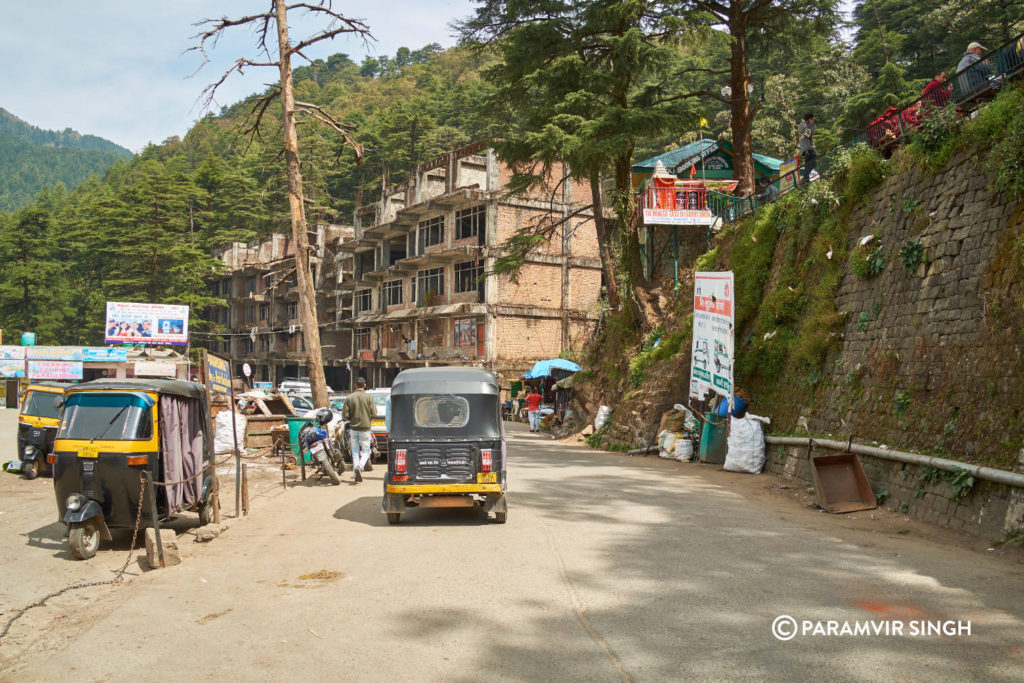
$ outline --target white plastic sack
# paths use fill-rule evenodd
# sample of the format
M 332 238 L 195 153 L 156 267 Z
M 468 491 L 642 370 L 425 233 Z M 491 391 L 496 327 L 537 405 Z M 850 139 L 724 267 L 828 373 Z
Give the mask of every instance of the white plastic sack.
M 611 413 L 611 408 L 601 405 L 598 410 L 594 423 L 595 431 L 599 431 L 606 423 Z
M 659 451 L 658 453 L 659 457 L 670 459 L 674 457 L 674 449 L 677 435 L 666 430 L 661 432 L 660 432 L 657 438 Z
M 725 470 L 758 474 L 762 471 L 765 461 L 765 444 L 761 420 L 754 415 L 742 418 L 731 417 L 730 432 L 728 439 L 728 449 L 723 467 Z
M 692 461 L 693 455 L 693 444 L 691 439 L 682 437 L 676 439 L 673 453 L 674 459 L 684 462 Z
M 215 426 L 214 449 L 215 453 L 230 453 L 234 451 L 234 435 L 232 431 L 232 412 L 228 410 L 223 410 L 215 416 Z M 235 413 L 235 428 L 237 432 L 239 450 L 243 449 L 246 424 L 246 419 L 244 415 Z

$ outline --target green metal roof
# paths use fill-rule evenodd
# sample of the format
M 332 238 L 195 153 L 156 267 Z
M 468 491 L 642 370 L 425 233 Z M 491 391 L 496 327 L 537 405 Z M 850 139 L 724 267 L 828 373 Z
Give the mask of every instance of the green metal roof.
M 715 148 L 709 155 L 719 151 L 731 158 L 733 154 L 732 145 L 728 140 L 706 139 L 707 140 L 693 142 L 676 149 L 655 156 L 636 163 L 631 167 L 632 173 L 647 174 L 652 173 L 659 160 L 670 172 L 680 164 L 692 159 L 699 160 L 700 152 Z M 783 160 L 755 153 L 753 157 L 756 173 L 760 175 L 777 175 Z M 731 171 L 727 176 L 717 175 L 715 177 L 731 177 Z M 688 165 L 678 171 L 685 170 Z
M 665 167 L 670 170 L 683 161 L 692 156 L 696 156 L 703 150 L 716 146 L 717 140 L 707 139 L 706 140 L 693 142 L 674 150 L 669 151 L 636 163 L 631 168 L 633 173 L 652 173 L 659 160 Z

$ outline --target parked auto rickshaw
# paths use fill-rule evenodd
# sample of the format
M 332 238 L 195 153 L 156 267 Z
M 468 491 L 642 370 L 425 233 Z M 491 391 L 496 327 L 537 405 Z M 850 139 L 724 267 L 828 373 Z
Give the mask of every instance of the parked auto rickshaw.
M 399 373 L 392 384 L 390 436 L 388 446 L 388 469 L 385 477 L 382 509 L 390 524 L 397 524 L 406 510 L 413 507 L 479 507 L 486 513 L 494 513 L 497 523 L 504 523 L 507 517 L 506 490 L 506 451 L 503 425 L 500 417 L 499 384 L 492 373 L 479 368 L 439 367 L 410 369 Z
M 69 385 L 56 382 L 37 382 L 28 385 L 21 400 L 17 438 L 18 457 L 22 464 L 22 474 L 27 479 L 34 479 L 40 474 L 49 473 L 50 468 L 47 457 L 52 450 L 59 420 L 60 410 L 59 402 L 53 400 L 61 396 Z
M 142 495 L 142 527 L 151 523 L 149 495 L 141 477 L 143 472 L 156 483 L 191 480 L 174 486 L 155 486 L 158 516 L 163 520 L 183 510 L 198 510 L 201 524 L 208 524 L 213 518 L 213 491 L 210 465 L 213 457 L 213 440 L 208 428 L 208 407 L 203 386 L 192 382 L 155 379 L 96 380 L 66 388 L 60 422 L 51 460 L 59 519 L 70 527 L 69 544 L 73 555 L 81 560 L 91 558 L 98 550 L 100 539 L 111 540 L 110 528 L 134 528 Z

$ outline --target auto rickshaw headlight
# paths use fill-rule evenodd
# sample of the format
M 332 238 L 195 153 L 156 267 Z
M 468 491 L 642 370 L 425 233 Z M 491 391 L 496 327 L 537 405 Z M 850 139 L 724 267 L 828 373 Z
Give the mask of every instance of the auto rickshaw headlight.
M 82 502 L 80 496 L 76 494 L 72 494 L 67 497 L 66 502 L 66 508 L 71 511 L 76 511 L 80 509 Z
M 26 445 L 24 451 L 25 456 L 31 455 L 36 451 L 35 447 L 31 445 Z

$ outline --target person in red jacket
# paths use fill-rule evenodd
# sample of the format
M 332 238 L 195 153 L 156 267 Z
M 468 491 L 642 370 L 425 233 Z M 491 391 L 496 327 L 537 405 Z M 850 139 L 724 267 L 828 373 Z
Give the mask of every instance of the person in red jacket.
M 531 432 L 540 432 L 539 410 L 540 404 L 543 400 L 543 396 L 537 391 L 536 387 L 532 387 L 531 392 L 525 398 L 527 406 L 527 411 L 530 429 Z
M 951 96 L 951 89 L 945 86 L 947 79 L 946 73 L 941 71 L 924 87 L 922 100 L 929 104 L 938 107 L 944 106 Z

